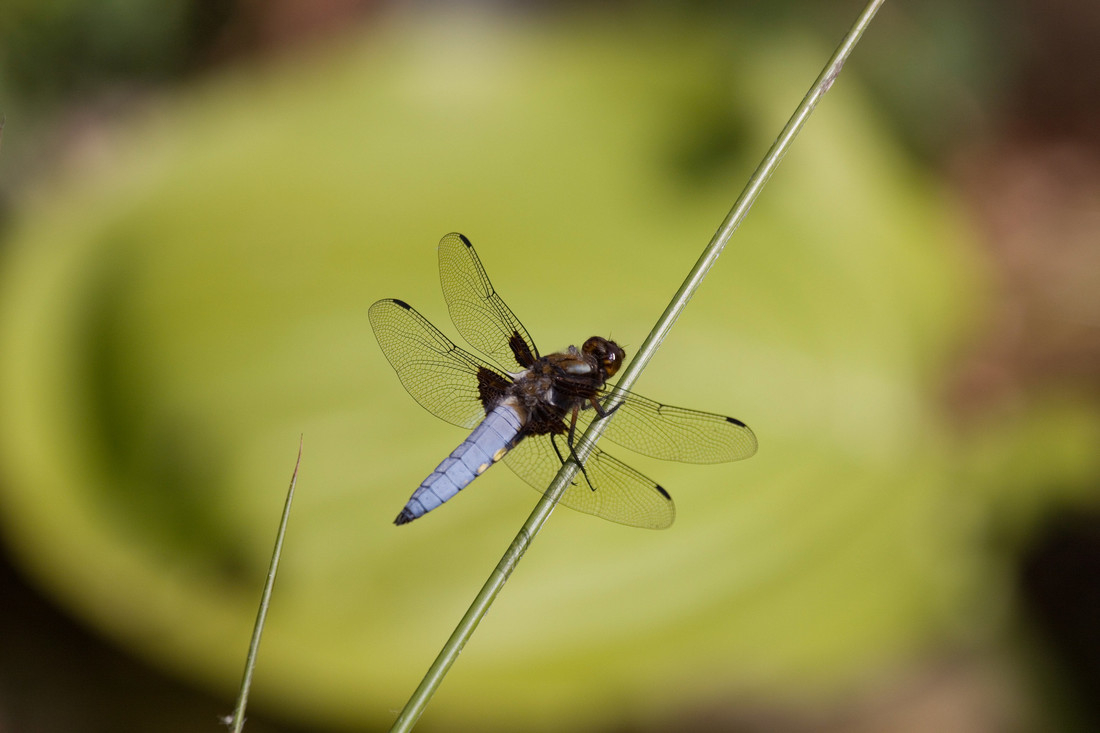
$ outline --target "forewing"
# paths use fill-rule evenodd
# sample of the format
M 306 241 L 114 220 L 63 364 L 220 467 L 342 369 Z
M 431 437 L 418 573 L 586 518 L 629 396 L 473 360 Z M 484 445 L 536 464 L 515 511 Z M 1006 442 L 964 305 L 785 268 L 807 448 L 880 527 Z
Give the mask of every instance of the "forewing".
M 458 426 L 472 428 L 485 417 L 483 399 L 488 392 L 497 391 L 507 380 L 484 361 L 458 347 L 409 305 L 400 300 L 386 299 L 375 303 L 370 307 L 368 315 L 380 347 L 406 389 L 420 405 L 438 417 Z
M 441 284 L 451 318 L 461 335 L 476 349 L 510 371 L 528 368 L 538 355 L 532 340 L 523 325 L 496 292 L 470 242 L 462 234 L 452 233 L 441 238 L 438 249 Z
M 741 460 L 751 456 L 757 451 L 757 440 L 751 429 L 740 420 L 722 415 L 662 404 L 633 393 L 627 393 L 626 397 L 611 419 L 603 435 L 608 439 L 635 452 L 660 459 L 703 464 Z M 596 416 L 594 410 L 585 410 L 584 427 Z
M 584 465 L 589 481 L 579 471 L 559 502 L 572 509 L 625 525 L 643 528 L 660 529 L 670 527 L 675 517 L 675 506 L 667 492 L 649 478 L 597 448 L 592 451 Z M 504 461 L 514 472 L 538 491 L 544 493 L 562 465 L 548 435 L 528 437 L 506 454 Z M 564 441 L 559 441 L 560 447 L 565 450 Z

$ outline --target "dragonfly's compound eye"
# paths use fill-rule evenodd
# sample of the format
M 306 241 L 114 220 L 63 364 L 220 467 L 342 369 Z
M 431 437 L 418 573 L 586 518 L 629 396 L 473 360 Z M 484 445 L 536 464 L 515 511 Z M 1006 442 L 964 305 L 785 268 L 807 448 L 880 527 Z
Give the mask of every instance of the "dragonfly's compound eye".
M 615 342 L 599 337 L 592 337 L 583 345 L 583 351 L 593 356 L 601 366 L 608 378 L 614 375 L 620 367 L 625 356 L 624 352 Z
M 609 378 L 615 375 L 621 366 L 625 356 L 624 351 L 612 342 L 611 344 L 612 348 L 604 362 L 605 369 Z

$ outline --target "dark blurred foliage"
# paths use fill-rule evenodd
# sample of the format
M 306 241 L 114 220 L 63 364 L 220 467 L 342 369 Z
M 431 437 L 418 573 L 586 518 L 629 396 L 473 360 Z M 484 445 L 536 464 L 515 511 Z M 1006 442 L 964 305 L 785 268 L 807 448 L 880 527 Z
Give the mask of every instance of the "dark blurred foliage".
M 928 0 L 920 3 L 886 4 L 853 64 L 914 153 L 938 161 L 954 150 L 1002 130 L 1081 136 L 1097 144 L 1100 71 L 1093 40 L 1100 34 L 1100 6 L 1090 0 L 1021 0 L 960 2 Z M 113 107 L 141 90 L 151 91 L 215 71 L 229 64 L 272 58 L 354 28 L 387 9 L 403 5 L 375 0 L 172 0 L 160 4 L 136 0 L 100 3 L 77 0 L 12 0 L 0 7 L 0 88 L 8 111 L 25 106 L 42 112 L 45 119 L 80 113 L 72 105 Z M 608 2 L 599 4 L 612 13 L 705 16 L 708 22 L 811 35 L 827 46 L 838 40 L 861 5 L 798 0 L 782 3 L 754 0 L 734 3 L 699 0 L 684 3 Z M 511 2 L 469 3 L 505 13 L 548 14 L 594 5 L 586 2 Z M 874 64 L 858 64 L 859 56 L 875 58 Z M 24 127 L 24 137 L 37 135 Z
M 172 83 L 198 68 L 207 57 L 233 12 L 233 3 L 184 0 L 155 3 L 133 0 L 109 3 L 91 3 L 78 0 L 12 0 L 0 13 L 0 27 L 4 86 L 8 93 L 35 105 L 64 105 L 80 98 L 101 94 L 113 87 L 147 87 Z
M 231 712 L 231 704 L 182 685 L 90 634 L 47 602 L 22 580 L 4 558 L 0 557 L 0 628 L 5 629 L 0 677 L 0 730 L 24 733 L 134 733 L 151 730 L 170 733 L 219 730 L 221 717 Z M 272 724 L 252 714 L 246 728 L 252 733 L 294 733 L 296 729 Z M 119 694 L 104 695 L 103 690 L 114 690 Z
M 1096 623 L 1100 615 L 1100 513 L 1082 514 L 1062 513 L 1053 518 L 1039 535 L 1033 538 L 1020 563 L 1019 578 L 1024 612 L 1037 631 L 1036 653 L 1040 660 L 1036 666 L 1042 677 L 1035 684 L 1051 701 L 1050 709 L 1077 716 L 1076 720 L 1066 721 L 1066 726 L 1086 730 L 1100 730 L 1100 624 Z M 1057 660 L 1051 669 L 1049 659 Z
M 5 176 L 0 184 L 0 232 L 6 220 L 4 194 L 36 174 L 60 167 L 62 161 L 79 154 L 85 139 L 95 136 L 97 128 L 133 114 L 147 98 L 233 65 L 277 57 L 311 41 L 320 41 L 354 26 L 378 4 L 369 0 L 169 0 L 165 2 L 126 0 L 104 3 L 79 0 L 13 0 L 0 4 L 0 111 L 8 120 Z
M 286 48 L 310 37 L 322 36 L 357 18 L 373 3 L 362 0 L 321 0 L 317 2 L 278 0 L 274 2 L 199 0 L 174 0 L 158 3 L 136 0 L 102 3 L 79 0 L 12 0 L 0 13 L 0 33 L 3 37 L 0 66 L 10 92 L 40 103 L 61 104 L 119 87 L 168 85 L 233 61 Z

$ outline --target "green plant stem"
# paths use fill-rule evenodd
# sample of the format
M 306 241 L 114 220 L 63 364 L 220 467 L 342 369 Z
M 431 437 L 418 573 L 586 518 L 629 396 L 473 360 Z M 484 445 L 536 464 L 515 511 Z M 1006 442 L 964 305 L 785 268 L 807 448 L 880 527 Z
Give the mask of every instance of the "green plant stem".
M 245 667 L 235 710 L 227 722 L 232 733 L 241 733 L 244 724 L 246 708 L 261 637 L 269 606 L 291 508 L 302 452 L 303 439 L 300 435 L 298 455 L 286 497 L 267 577 L 262 593 L 258 612 L 251 639 Z
M 706 248 L 620 378 L 605 406 L 612 407 L 620 401 L 622 393 L 632 386 L 655 353 L 680 314 L 742 221 L 819 101 L 832 85 L 855 46 L 884 0 L 870 0 L 794 113 L 754 173 Z M 391 733 L 409 731 L 420 717 L 426 705 L 535 537 L 545 523 L 578 469 L 574 462 L 568 460 L 559 472 L 526 521 L 444 646 L 391 728 Z M 608 424 L 605 420 L 594 420 L 577 444 L 576 455 L 583 462 Z

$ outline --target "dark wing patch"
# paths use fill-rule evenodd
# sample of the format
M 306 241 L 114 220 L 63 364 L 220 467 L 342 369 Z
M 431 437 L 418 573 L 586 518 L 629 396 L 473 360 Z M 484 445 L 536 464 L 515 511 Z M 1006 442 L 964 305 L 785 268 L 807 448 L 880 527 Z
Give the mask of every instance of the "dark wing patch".
M 504 397 L 510 382 L 494 370 L 481 366 L 477 370 L 478 395 L 486 413 Z
M 533 345 L 530 345 L 518 331 L 514 331 L 509 338 L 509 346 L 517 363 L 525 369 L 531 368 L 534 364 L 537 357 L 532 351 Z
M 438 247 L 439 265 L 442 288 L 451 318 L 461 335 L 476 349 L 496 362 L 509 372 L 517 368 L 528 369 L 539 354 L 530 336 L 520 321 L 495 291 L 476 253 L 468 239 L 456 232 L 442 237 Z

